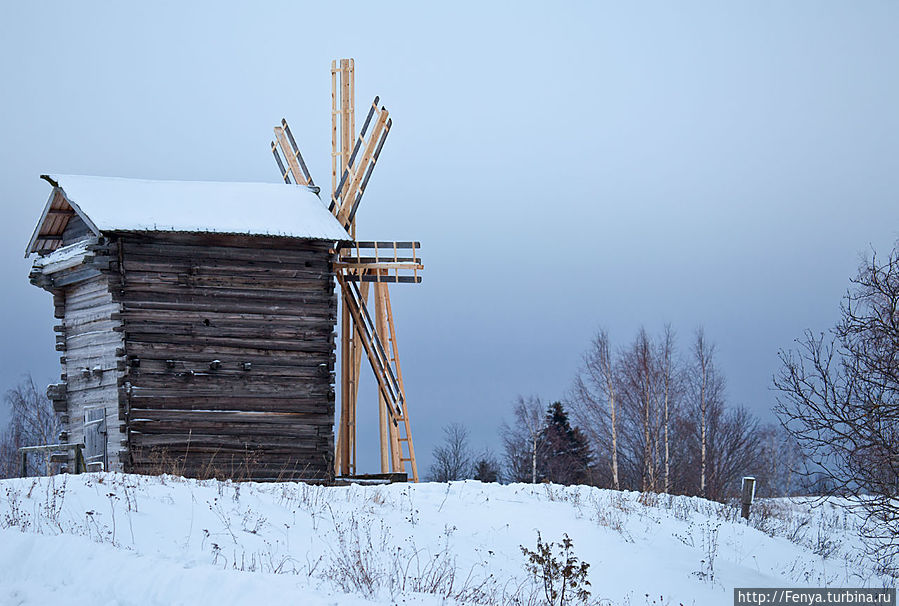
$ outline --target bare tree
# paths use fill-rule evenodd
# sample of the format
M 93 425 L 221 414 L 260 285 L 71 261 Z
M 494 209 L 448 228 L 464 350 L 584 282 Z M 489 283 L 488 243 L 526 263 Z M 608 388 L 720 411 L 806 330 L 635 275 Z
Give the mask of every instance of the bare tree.
M 576 421 L 583 429 L 598 452 L 609 451 L 609 463 L 611 470 L 611 485 L 616 491 L 621 489 L 618 461 L 618 426 L 616 416 L 617 393 L 616 368 L 612 358 L 609 337 L 605 330 L 599 330 L 584 357 L 584 363 L 575 379 L 571 401 L 572 413 Z M 609 441 L 608 448 L 602 447 L 607 443 L 606 435 Z
M 42 445 L 56 443 L 59 431 L 59 425 L 57 417 L 48 398 L 37 389 L 31 376 L 27 375 L 19 385 L 7 391 L 4 398 L 10 413 L 8 425 L 0 437 L 0 477 L 14 477 L 20 474 L 18 454 L 18 448 L 25 446 Z M 49 471 L 46 459 L 40 457 L 29 457 L 28 475 L 46 475 Z
M 514 421 L 511 426 L 504 422 L 501 427 L 500 431 L 504 445 L 505 455 L 511 481 L 536 483 L 538 476 L 538 463 L 543 447 L 543 430 L 545 425 L 544 416 L 545 407 L 539 398 L 532 396 L 526 398 L 519 395 L 514 410 Z
M 663 492 L 668 493 L 670 489 L 670 446 L 669 437 L 671 408 L 673 396 L 676 390 L 676 382 L 673 365 L 674 347 L 674 333 L 669 323 L 665 326 L 658 356 L 662 383 L 661 388 L 662 406 L 658 407 L 663 411 L 664 445 L 664 473 Z
M 872 553 L 886 570 L 899 573 L 899 246 L 898 242 L 884 262 L 873 255 L 862 264 L 841 307 L 841 320 L 827 337 L 806 332 L 796 351 L 781 352 L 782 368 L 773 381 L 780 394 L 776 410 L 786 429 L 800 444 L 811 463 L 811 470 L 822 478 L 821 485 L 833 493 L 856 497 L 854 501 L 866 514 L 863 536 Z
M 760 442 L 760 452 L 759 469 L 753 473 L 757 479 L 756 490 L 757 495 L 767 497 L 776 497 L 793 496 L 798 494 L 800 488 L 801 472 L 804 466 L 801 449 L 797 441 L 779 425 L 769 424 L 759 428 Z
M 699 496 L 707 496 L 708 464 L 708 435 L 710 408 L 719 409 L 723 403 L 721 399 L 723 388 L 723 382 L 718 374 L 713 360 L 715 347 L 706 340 L 703 328 L 699 327 L 696 332 L 692 351 L 693 361 L 692 383 L 695 408 L 698 414 L 700 450 L 700 469 Z
M 619 375 L 622 410 L 624 414 L 625 427 L 630 431 L 631 437 L 632 456 L 635 462 L 639 460 L 640 476 L 639 489 L 645 491 L 657 491 L 658 463 L 658 442 L 659 418 L 656 413 L 658 381 L 657 368 L 654 352 L 654 347 L 645 329 L 641 327 L 632 345 L 622 353 Z
M 430 468 L 429 475 L 431 481 L 444 482 L 466 479 L 472 476 L 472 457 L 468 442 L 468 429 L 459 423 L 453 423 L 443 427 L 444 441 L 434 449 L 434 460 Z

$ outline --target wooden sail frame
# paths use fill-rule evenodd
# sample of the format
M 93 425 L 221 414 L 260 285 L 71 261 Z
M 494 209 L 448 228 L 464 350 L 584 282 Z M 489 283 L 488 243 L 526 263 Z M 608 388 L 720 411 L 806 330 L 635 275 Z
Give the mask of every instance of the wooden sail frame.
M 378 386 L 380 469 L 382 474 L 403 474 L 416 483 L 419 479 L 403 382 L 388 284 L 419 283 L 424 268 L 418 255 L 419 242 L 356 241 L 355 214 L 392 125 L 387 109 L 378 105 L 380 97 L 375 97 L 357 137 L 355 129 L 354 59 L 342 59 L 331 62 L 331 191 L 329 208 L 351 237 L 353 241 L 339 243 L 334 266 L 342 297 L 339 338 L 340 372 L 340 413 L 336 434 L 335 475 L 346 478 L 358 475 L 356 443 L 360 372 L 363 352 L 373 369 Z M 315 186 L 286 120 L 279 125 L 275 127 L 275 139 L 270 145 L 284 182 Z M 368 309 L 369 295 L 373 290 L 374 315 Z

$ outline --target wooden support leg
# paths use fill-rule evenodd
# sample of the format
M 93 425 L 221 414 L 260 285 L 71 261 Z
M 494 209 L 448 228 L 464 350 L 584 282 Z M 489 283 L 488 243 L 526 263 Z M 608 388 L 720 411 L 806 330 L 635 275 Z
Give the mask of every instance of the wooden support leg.
M 350 364 L 351 356 L 350 343 L 352 338 L 350 314 L 344 303 L 342 307 L 340 344 L 341 366 L 340 386 L 341 392 L 341 414 L 338 428 L 337 449 L 335 460 L 335 471 L 337 475 L 342 476 L 350 475 L 350 465 L 351 459 L 350 454 L 353 438 L 351 433 L 352 391 L 350 385 L 351 375 Z
M 355 474 L 357 469 L 356 437 L 356 419 L 358 407 L 359 389 L 359 379 L 361 376 L 361 368 L 362 356 L 364 349 L 357 331 L 353 328 L 352 332 L 351 349 L 351 366 L 350 368 L 352 380 L 351 387 L 351 401 L 350 418 L 351 434 L 353 437 L 350 454 L 352 473 Z M 368 299 L 369 285 L 364 282 L 360 288 L 361 298 L 363 304 L 367 304 Z
M 388 406 L 383 395 L 379 389 L 379 413 L 380 455 L 381 473 L 388 473 L 392 471 L 391 442 L 391 433 L 389 427 L 393 425 L 392 419 L 388 418 Z M 386 334 L 387 323 L 386 318 L 383 295 L 383 291 L 384 285 L 380 283 L 375 283 L 374 292 L 375 317 L 376 327 L 379 334 Z

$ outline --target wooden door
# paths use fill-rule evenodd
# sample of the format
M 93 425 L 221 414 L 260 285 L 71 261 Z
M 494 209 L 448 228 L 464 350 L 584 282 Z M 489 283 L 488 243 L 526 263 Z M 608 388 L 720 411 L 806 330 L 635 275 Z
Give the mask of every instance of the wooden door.
M 85 462 L 88 471 L 107 470 L 107 450 L 105 409 L 101 407 L 85 408 L 84 437 L 84 454 Z

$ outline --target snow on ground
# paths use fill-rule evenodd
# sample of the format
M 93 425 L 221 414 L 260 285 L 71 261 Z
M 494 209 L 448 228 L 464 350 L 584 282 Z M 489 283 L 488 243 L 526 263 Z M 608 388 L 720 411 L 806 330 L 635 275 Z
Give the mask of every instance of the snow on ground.
M 44 604 L 62 600 L 67 604 L 262 604 L 291 603 L 308 605 L 417 604 L 538 604 L 539 592 L 525 568 L 521 545 L 534 550 L 538 530 L 544 540 L 559 541 L 565 533 L 574 540 L 574 553 L 588 564 L 593 597 L 603 604 L 730 604 L 734 586 L 894 586 L 896 580 L 879 576 L 861 555 L 854 516 L 828 502 L 813 509 L 807 501 L 761 501 L 748 525 L 732 507 L 699 499 L 550 485 L 496 485 L 470 481 L 445 484 L 327 487 L 290 483 L 258 484 L 187 480 L 171 476 L 152 477 L 109 473 L 0 481 L 0 604 Z

